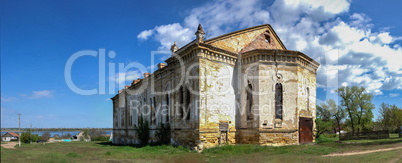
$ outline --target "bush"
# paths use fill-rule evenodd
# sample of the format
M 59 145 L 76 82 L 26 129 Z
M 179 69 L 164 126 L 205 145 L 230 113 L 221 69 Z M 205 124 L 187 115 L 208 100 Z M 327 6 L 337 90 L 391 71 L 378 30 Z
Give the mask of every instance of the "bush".
M 91 137 L 91 141 L 109 141 L 109 137 L 107 136 L 106 136 L 100 135 L 102 136 L 97 136 Z
M 51 136 L 52 135 L 48 132 L 46 132 L 42 134 L 41 139 L 42 140 L 48 141 L 48 140 Z
M 324 137 L 329 138 L 335 138 L 339 135 L 335 134 L 329 134 L 325 133 L 327 134 L 322 134 Z
M 171 129 L 169 124 L 161 124 L 160 129 L 161 130 L 156 133 L 156 136 L 160 144 L 169 144 L 170 142 L 170 136 L 171 132 L 170 131 Z
M 327 142 L 331 142 L 332 140 L 328 138 L 323 135 L 320 135 L 316 140 L 317 143 Z
M 26 143 L 35 142 L 41 139 L 41 137 L 36 134 L 32 134 L 29 132 L 26 132 L 22 133 L 20 138 L 21 140 L 21 142 Z
M 140 141 L 141 141 L 141 145 L 145 145 L 148 144 L 148 141 L 150 137 L 150 132 L 149 134 L 150 129 L 147 121 L 142 118 L 144 117 L 140 117 L 140 119 L 137 129 L 138 129 L 137 131 L 137 135 Z

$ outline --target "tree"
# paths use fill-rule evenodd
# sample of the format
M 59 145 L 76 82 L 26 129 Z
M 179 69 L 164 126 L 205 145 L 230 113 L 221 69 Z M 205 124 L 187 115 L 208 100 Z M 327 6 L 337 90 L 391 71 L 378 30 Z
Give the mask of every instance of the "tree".
M 315 135 L 316 138 L 320 137 L 321 135 L 322 134 L 328 131 L 331 131 L 332 123 L 330 119 L 328 119 L 327 112 L 325 109 L 320 106 L 317 105 L 317 116 L 315 120 L 316 128 L 317 131 Z
M 402 126 L 402 108 L 400 108 L 395 105 L 391 105 L 383 103 L 382 103 L 379 111 L 380 115 L 378 121 L 378 123 L 383 130 L 388 130 L 392 132 L 397 132 L 400 126 Z
M 330 131 L 332 128 L 334 132 L 335 133 L 340 132 L 341 124 L 345 116 L 344 112 L 341 107 L 339 107 L 333 99 L 329 99 L 323 103 L 317 105 L 317 117 L 318 121 L 316 122 L 317 126 L 317 132 L 319 135 L 319 129 L 324 130 L 326 130 L 322 132 Z
M 32 134 L 29 132 L 25 132 L 23 133 L 22 133 L 20 138 L 21 140 L 21 142 L 26 143 L 35 142 L 41 138 L 36 134 Z
M 62 135 L 61 138 L 64 139 L 71 139 L 72 136 L 71 133 L 66 133 Z
M 102 130 L 96 129 L 90 129 L 89 131 L 89 135 L 91 139 L 91 141 L 109 141 L 109 137 L 107 135 L 106 137 L 106 132 Z
M 55 134 L 53 137 L 56 139 L 60 139 L 60 135 L 59 134 Z
M 346 124 L 351 127 L 352 133 L 353 135 L 356 131 L 359 132 L 372 129 L 371 128 L 373 115 L 372 110 L 374 109 L 374 105 L 372 102 L 373 94 L 365 93 L 366 89 L 363 87 L 354 86 L 352 87 L 346 87 L 344 86 L 337 89 L 336 91 L 341 98 L 341 105 L 344 109 L 347 115 L 347 119 Z
M 140 141 L 141 145 L 145 145 L 148 144 L 148 141 L 150 137 L 150 132 L 149 134 L 150 130 L 149 125 L 147 120 L 144 120 L 142 116 L 141 115 L 137 129 L 137 135 Z
M 47 141 L 51 136 L 52 135 L 48 132 L 44 132 L 41 137 L 41 140 L 43 140 Z

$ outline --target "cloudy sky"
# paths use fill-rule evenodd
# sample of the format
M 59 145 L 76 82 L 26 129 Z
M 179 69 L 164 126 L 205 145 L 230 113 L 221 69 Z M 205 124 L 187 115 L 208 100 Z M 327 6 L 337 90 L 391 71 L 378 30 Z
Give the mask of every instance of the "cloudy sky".
M 332 90 L 340 85 L 356 85 L 366 87 L 370 93 L 375 94 L 374 101 L 377 107 L 383 102 L 402 106 L 402 50 L 402 25 L 400 8 L 402 1 L 390 0 L 381 2 L 370 0 L 310 0 L 306 1 L 292 0 L 233 0 L 223 1 L 219 0 L 205 1 L 116 1 L 42 1 L 2 0 L 0 6 L 1 97 L 1 127 L 17 127 L 17 113 L 22 113 L 22 127 L 57 127 L 112 127 L 112 105 L 110 99 L 117 91 L 120 84 L 129 84 L 132 80 L 140 77 L 143 71 L 152 71 L 153 63 L 163 62 L 164 55 L 153 57 L 151 51 L 166 51 L 175 40 L 180 47 L 195 38 L 194 33 L 198 24 L 202 24 L 209 38 L 248 27 L 270 23 L 288 49 L 301 51 L 321 63 L 317 76 L 318 101 L 336 97 Z M 78 93 L 65 78 L 66 64 L 71 66 L 71 81 L 76 88 L 96 91 L 85 95 Z M 130 69 L 125 78 L 121 75 L 119 65 L 131 64 L 141 64 L 138 69 Z M 80 57 L 71 64 L 67 61 L 79 54 L 89 54 L 89 52 L 96 52 L 93 56 L 87 55 Z

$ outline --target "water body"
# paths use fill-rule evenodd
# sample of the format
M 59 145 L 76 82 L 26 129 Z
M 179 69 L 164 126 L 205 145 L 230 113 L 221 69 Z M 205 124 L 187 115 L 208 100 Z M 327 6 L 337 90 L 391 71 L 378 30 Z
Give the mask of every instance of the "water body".
M 40 136 L 44 135 L 43 134 L 43 133 L 48 132 L 50 133 L 51 137 L 54 137 L 56 135 L 62 136 L 64 134 L 68 134 L 68 133 L 72 136 L 76 135 L 80 132 L 82 131 L 33 131 L 32 134 L 36 134 Z M 105 131 L 106 134 L 110 135 L 112 131 L 108 130 L 110 131 Z M 1 132 L 1 135 L 3 135 L 8 132 Z M 19 132 L 14 132 L 17 133 Z

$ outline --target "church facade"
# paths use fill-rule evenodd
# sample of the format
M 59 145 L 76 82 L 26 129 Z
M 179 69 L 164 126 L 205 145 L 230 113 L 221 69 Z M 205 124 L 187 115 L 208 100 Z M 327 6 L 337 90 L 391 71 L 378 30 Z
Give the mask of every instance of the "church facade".
M 112 98 L 113 104 L 113 144 L 141 144 L 138 134 L 141 121 L 149 124 L 149 143 L 160 141 L 161 130 L 166 131 L 165 127 L 169 125 L 169 140 L 171 144 L 187 146 L 199 150 L 221 144 L 242 144 L 283 145 L 300 144 L 314 141 L 314 137 L 316 106 L 316 74 L 319 64 L 308 56 L 298 51 L 287 50 L 270 25 L 261 25 L 233 32 L 209 39 L 204 39 L 205 32 L 200 24 L 195 34 L 197 39 L 180 48 L 175 44 L 171 45 L 172 56 L 163 63 L 158 64 L 158 70 L 152 73 L 144 73 L 144 78 L 135 80 Z

